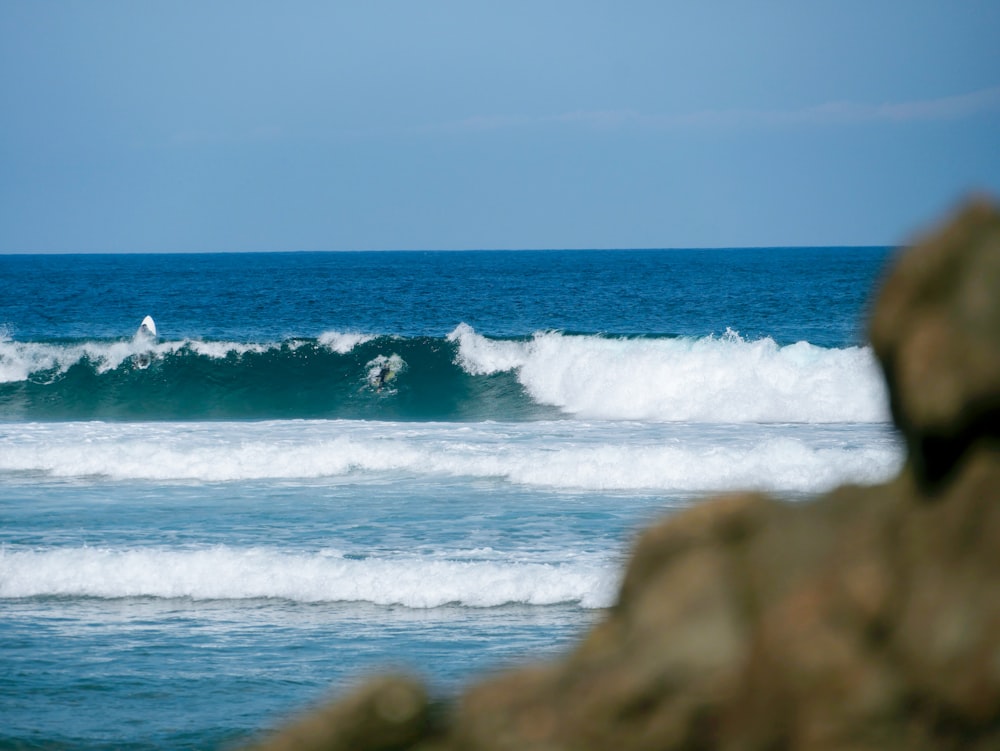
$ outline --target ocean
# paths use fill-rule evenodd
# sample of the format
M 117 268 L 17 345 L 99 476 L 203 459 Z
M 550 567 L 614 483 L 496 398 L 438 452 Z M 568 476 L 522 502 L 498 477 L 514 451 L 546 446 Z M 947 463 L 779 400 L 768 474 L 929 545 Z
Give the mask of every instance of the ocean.
M 714 249 L 710 250 L 393 252 L 0 256 L 0 749 L 230 749 L 371 674 L 394 669 L 417 674 L 442 698 L 494 670 L 560 655 L 612 604 L 634 536 L 646 525 L 726 490 L 759 489 L 800 504 L 841 483 L 877 483 L 898 471 L 904 451 L 890 424 L 885 388 L 865 335 L 864 318 L 891 248 Z M 147 314 L 155 321 L 156 337 L 136 333 Z

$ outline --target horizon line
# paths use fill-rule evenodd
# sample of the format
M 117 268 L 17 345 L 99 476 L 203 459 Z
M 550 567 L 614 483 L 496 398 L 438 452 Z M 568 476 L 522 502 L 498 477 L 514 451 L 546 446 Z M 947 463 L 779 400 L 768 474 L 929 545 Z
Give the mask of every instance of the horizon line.
M 684 251 L 776 250 L 888 249 L 902 247 L 904 243 L 863 243 L 825 244 L 773 244 L 702 246 L 627 246 L 605 247 L 535 247 L 513 248 L 506 247 L 462 248 L 384 248 L 249 250 L 47 250 L 0 251 L 0 256 L 57 255 L 179 255 L 272 254 L 342 253 L 468 253 L 595 252 L 661 252 Z

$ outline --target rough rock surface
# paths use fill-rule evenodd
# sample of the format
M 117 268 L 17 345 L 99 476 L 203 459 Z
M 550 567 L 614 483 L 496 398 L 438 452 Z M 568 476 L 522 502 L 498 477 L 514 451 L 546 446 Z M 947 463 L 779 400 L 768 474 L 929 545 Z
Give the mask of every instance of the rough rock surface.
M 436 706 L 419 683 L 407 678 L 379 678 L 262 742 L 267 749 L 619 749 L 810 749 L 1000 749 L 1000 274 L 1000 212 L 986 201 L 966 205 L 948 224 L 904 252 L 895 261 L 874 305 L 870 334 L 890 387 L 892 414 L 908 445 L 908 462 L 898 477 L 883 486 L 841 488 L 810 504 L 791 505 L 757 494 L 738 494 L 704 502 L 647 530 L 637 542 L 616 604 L 564 660 L 495 676 L 469 688 L 453 706 Z

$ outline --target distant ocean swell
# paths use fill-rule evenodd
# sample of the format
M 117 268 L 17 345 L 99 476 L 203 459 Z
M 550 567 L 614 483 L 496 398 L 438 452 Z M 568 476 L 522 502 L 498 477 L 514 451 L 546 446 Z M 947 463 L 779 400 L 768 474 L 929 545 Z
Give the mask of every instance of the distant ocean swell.
M 610 606 L 620 569 L 615 559 L 560 563 L 504 560 L 472 551 L 466 559 L 429 557 L 364 558 L 331 551 L 308 553 L 262 548 L 216 547 L 186 550 L 137 548 L 129 549 L 79 547 L 37 551 L 0 550 L 0 598 L 57 597 L 131 598 L 136 597 L 206 600 L 275 598 L 299 602 L 360 602 L 428 609 L 450 604 L 472 607 L 492 607 L 513 603 L 540 605 L 575 602 L 588 609 Z
M 781 347 L 769 338 L 747 341 L 734 332 L 701 338 L 619 337 L 542 332 L 526 338 L 488 339 L 463 323 L 445 337 L 393 337 L 331 332 L 314 339 L 298 338 L 269 343 L 180 340 L 145 344 L 130 340 L 23 342 L 0 338 L 0 419 L 59 419 L 158 420 L 330 418 L 410 420 L 532 420 L 571 416 L 578 419 L 717 422 L 875 423 L 888 420 L 884 388 L 869 347 L 829 349 L 802 342 Z M 391 376 L 382 384 L 377 375 L 388 364 Z

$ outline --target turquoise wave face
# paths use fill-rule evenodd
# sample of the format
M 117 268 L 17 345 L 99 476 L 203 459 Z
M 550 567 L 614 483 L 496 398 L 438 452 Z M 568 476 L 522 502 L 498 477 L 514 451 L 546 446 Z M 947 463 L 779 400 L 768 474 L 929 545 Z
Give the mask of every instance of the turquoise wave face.
M 98 342 L 21 345 L 21 372 L 17 374 L 14 352 L 6 352 L 7 382 L 0 383 L 0 419 L 115 420 L 262 419 L 319 418 L 417 420 L 536 419 L 556 414 L 556 410 L 532 402 L 511 371 L 473 377 L 456 364 L 457 344 L 443 339 L 376 337 L 356 344 L 345 352 L 315 340 L 293 340 L 267 345 L 197 342 L 161 343 L 138 349 L 130 343 Z
M 869 347 L 823 348 L 804 342 L 782 346 L 769 338 L 745 339 L 735 332 L 699 338 L 576 335 L 550 331 L 519 338 L 487 338 L 463 323 L 444 338 L 379 336 L 331 332 L 314 339 L 293 339 L 267 344 L 197 340 L 157 341 L 140 338 L 114 341 L 0 342 L 0 420 L 203 420 L 300 418 L 451 421 L 577 419 L 718 423 L 789 423 L 880 422 L 888 419 L 883 382 Z

